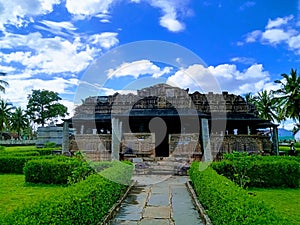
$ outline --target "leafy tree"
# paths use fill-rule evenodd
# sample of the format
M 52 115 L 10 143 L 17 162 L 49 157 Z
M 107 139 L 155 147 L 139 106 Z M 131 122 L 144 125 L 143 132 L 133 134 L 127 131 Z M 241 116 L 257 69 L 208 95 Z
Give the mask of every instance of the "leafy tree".
M 5 93 L 5 87 L 9 86 L 8 82 L 4 81 L 5 80 L 0 80 L 0 91 L 4 93 Z M 0 76 L 5 76 L 6 74 L 7 73 L 0 72 Z
M 25 114 L 21 107 L 17 107 L 15 111 L 11 116 L 11 128 L 17 132 L 18 134 L 19 139 L 21 135 L 21 132 L 28 128 L 29 124 L 29 122 L 26 113 Z
M 28 95 L 27 113 L 30 119 L 34 122 L 43 126 L 50 120 L 59 116 L 63 117 L 69 114 L 67 112 L 67 107 L 57 102 L 62 99 L 58 96 L 58 93 L 52 91 L 46 90 L 32 90 L 32 94 Z
M 281 80 L 275 80 L 275 83 L 281 84 L 281 88 L 273 92 L 279 95 L 279 97 L 275 97 L 284 109 L 285 114 L 286 118 L 290 118 L 295 120 L 296 121 L 300 122 L 300 77 L 297 73 L 297 70 L 291 69 L 290 75 L 286 74 L 282 74 L 283 79 Z
M 245 96 L 245 99 L 248 104 L 253 104 L 254 100 L 254 98 L 251 93 L 247 93 Z
M 260 118 L 269 120 L 274 121 L 278 119 L 278 117 L 276 113 L 277 105 L 276 99 L 273 96 L 273 94 L 265 90 L 263 91 L 258 93 L 258 95 L 253 98 L 253 104 L 255 105 L 258 112 Z
M 9 103 L 8 102 L 1 99 L 0 102 L 0 139 L 2 139 L 2 135 L 4 130 L 9 128 L 10 124 L 11 110 L 15 108 Z

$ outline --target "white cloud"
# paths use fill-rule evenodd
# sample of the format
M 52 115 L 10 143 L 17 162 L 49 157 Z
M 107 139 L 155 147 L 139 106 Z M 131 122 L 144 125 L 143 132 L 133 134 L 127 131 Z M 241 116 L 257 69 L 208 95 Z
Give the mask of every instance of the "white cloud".
M 299 35 L 291 37 L 288 41 L 288 44 L 291 49 L 298 49 L 299 52 L 300 50 L 300 33 Z
M 253 31 L 247 34 L 246 37 L 246 41 L 247 43 L 251 43 L 256 42 L 259 37 L 261 36 L 262 32 L 258 30 L 254 30 L 256 31 Z
M 178 20 L 178 11 L 183 10 L 181 9 L 185 7 L 184 5 L 186 1 L 178 1 L 160 0 L 150 0 L 150 4 L 154 7 L 157 7 L 161 9 L 164 15 L 160 18 L 160 24 L 161 26 L 166 28 L 170 31 L 174 32 L 178 32 L 183 30 L 186 28 L 185 27 L 184 23 L 183 23 Z
M 41 25 L 34 24 L 33 26 L 37 29 L 39 30 L 43 30 L 51 33 L 55 35 L 62 36 L 66 36 L 66 37 L 75 35 L 75 32 L 73 32 L 77 29 L 71 22 L 67 21 L 56 22 L 47 20 L 44 20 L 39 22 Z
M 254 58 L 244 57 L 234 57 L 230 59 L 231 62 L 235 62 L 245 64 L 247 65 L 254 64 L 256 60 Z
M 60 4 L 60 0 L 29 0 L 31 1 L 17 0 L 12 1 L 4 0 L 0 0 L 0 28 L 1 30 L 5 30 L 4 24 L 8 24 L 13 25 L 19 27 L 21 27 L 25 25 L 29 22 L 34 20 L 33 18 L 34 16 L 47 14 L 53 11 L 53 6 L 57 4 Z
M 118 0 L 88 0 L 82 1 L 66 0 L 66 7 L 68 12 L 74 15 L 76 19 L 85 19 L 86 17 L 90 17 L 95 16 L 101 18 L 100 22 L 106 23 L 110 22 L 109 18 L 109 13 L 113 4 L 118 2 Z M 186 5 L 188 1 L 184 0 L 179 1 L 177 0 L 173 1 L 165 0 L 143 0 L 149 3 L 153 7 L 161 9 L 163 14 L 160 18 L 160 25 L 166 28 L 172 32 L 178 32 L 184 30 L 185 26 L 183 22 L 181 22 L 179 17 L 184 14 L 183 11 L 187 14 L 191 11 L 187 9 Z M 130 0 L 130 2 L 138 4 L 142 2 L 142 0 Z M 107 17 L 102 18 L 104 14 Z
M 0 72 L 7 73 L 9 73 L 15 71 L 15 70 L 16 69 L 11 66 L 4 66 L 0 65 Z M 2 79 L 4 78 L 0 77 L 1 80 L 4 80 Z
M 284 18 L 279 17 L 274 20 L 269 19 L 268 22 L 267 27 L 266 25 L 266 29 L 276 28 L 277 27 L 281 27 L 282 25 L 286 25 L 288 22 L 294 18 L 293 15 L 289 15 L 291 16 L 283 17 Z
M 109 69 L 107 74 L 108 78 L 118 77 L 127 76 L 132 76 L 135 78 L 137 78 L 142 75 L 150 74 L 155 78 L 161 77 L 163 75 L 171 72 L 172 68 L 173 67 L 165 67 L 162 69 L 148 60 L 138 60 L 140 61 L 128 62 L 124 63 L 117 68 L 115 69 Z
M 76 15 L 81 15 L 82 17 L 83 20 L 85 17 L 94 16 L 100 13 L 106 13 L 109 11 L 111 4 L 116 0 L 89 0 L 81 1 L 67 0 L 66 3 L 66 7 L 69 12 L 70 13 Z
M 263 44 L 274 46 L 282 45 L 292 51 L 296 54 L 300 54 L 300 32 L 298 27 L 298 21 L 292 15 L 285 17 L 279 17 L 273 20 L 269 19 L 268 23 L 265 27 L 265 30 L 256 30 L 251 32 L 246 35 L 245 42 L 248 43 L 259 42 Z
M 117 44 L 118 44 L 117 33 L 106 32 L 85 37 L 74 36 L 72 41 L 58 36 L 50 38 L 44 38 L 39 32 L 31 33 L 27 35 L 16 34 L 4 32 L 4 37 L 0 37 L 0 46 L 7 49 L 22 48 L 27 49 L 27 51 L 21 51 L 6 53 L 0 53 L 0 61 L 3 61 L 7 63 L 16 62 L 21 64 L 25 67 L 31 69 L 36 70 L 36 73 L 64 73 L 62 72 L 74 73 L 79 72 L 85 69 L 93 59 L 96 54 L 101 51 L 101 48 L 107 49 Z M 55 23 L 56 28 L 61 26 L 64 24 Z M 74 29 L 71 24 L 67 23 L 70 29 Z
M 236 94 L 244 94 L 250 92 L 255 93 L 263 89 L 264 85 L 269 82 L 270 76 L 268 72 L 264 70 L 262 64 L 256 64 L 252 65 L 243 71 L 239 71 L 235 65 L 227 64 L 223 64 L 216 66 L 210 66 L 206 68 L 202 65 L 196 64 L 180 70 L 173 75 L 168 78 L 167 83 L 173 84 L 182 88 L 190 88 L 191 91 L 201 90 L 204 92 L 214 91 L 213 92 L 229 91 Z
M 12 52 L 8 54 L 1 54 L 0 56 L 4 61 L 8 62 L 17 62 L 28 68 L 37 70 L 41 73 L 48 73 L 73 72 L 77 72 L 81 71 L 87 67 L 89 63 L 92 59 L 92 55 L 93 51 L 89 48 L 82 50 L 82 43 L 76 39 L 72 42 L 57 36 L 53 38 L 43 38 L 40 33 L 32 33 L 28 35 L 12 35 L 10 34 L 6 35 L 6 38 L 0 39 L 0 45 L 2 43 L 8 47 L 11 48 L 19 46 L 32 49 L 31 51 L 23 52 Z
M 101 19 L 100 22 L 103 23 L 110 23 L 110 20 L 106 19 Z
M 160 24 L 161 26 L 166 28 L 170 31 L 174 32 L 178 32 L 184 30 L 185 27 L 183 23 L 179 22 L 172 14 L 167 14 L 160 18 Z
M 276 44 L 282 42 L 282 41 L 286 41 L 293 35 L 289 32 L 287 32 L 281 29 L 269 29 L 271 30 L 266 30 L 266 31 L 262 33 L 262 39 L 267 41 L 268 42 L 272 44 Z
M 14 103 L 14 105 L 19 106 L 25 108 L 28 102 L 27 97 L 33 90 L 39 89 L 43 89 L 53 91 L 59 93 L 60 96 L 64 94 L 72 94 L 71 89 L 77 87 L 79 82 L 76 78 L 72 78 L 66 79 L 57 77 L 49 80 L 39 79 L 38 78 L 34 79 L 28 78 L 30 79 L 25 79 L 26 75 L 22 74 L 9 75 L 6 80 L 9 84 L 9 88 L 6 88 L 5 98 Z M 31 76 L 31 74 L 27 74 L 27 78 Z M 72 100 L 67 100 L 70 101 Z
M 44 20 L 39 23 L 41 23 L 55 30 L 60 30 L 64 29 L 69 30 L 75 30 L 78 28 L 74 27 L 74 26 L 71 22 L 65 21 L 58 22 L 52 21 Z
M 259 80 L 261 79 L 263 80 L 269 77 L 269 73 L 267 71 L 263 71 L 263 67 L 262 64 L 256 64 L 252 65 L 243 72 L 238 74 L 240 75 L 235 78 L 238 80 L 247 80 L 249 81 L 251 79 Z
M 92 44 L 95 44 L 100 46 L 106 49 L 108 49 L 118 44 L 119 42 L 119 40 L 117 38 L 118 33 L 112 32 L 104 32 L 104 33 L 92 35 L 90 36 L 89 41 L 91 41 Z
M 240 7 L 241 12 L 242 11 L 248 8 L 252 7 L 256 5 L 256 2 L 252 1 L 248 1 L 246 2 L 242 5 Z

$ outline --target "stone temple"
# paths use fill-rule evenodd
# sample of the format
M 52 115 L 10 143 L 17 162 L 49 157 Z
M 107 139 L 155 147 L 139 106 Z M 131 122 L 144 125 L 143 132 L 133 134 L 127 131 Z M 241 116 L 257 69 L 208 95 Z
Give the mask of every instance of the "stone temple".
M 277 126 L 269 121 L 259 118 L 255 107 L 245 101 L 243 97 L 226 92 L 218 93 L 210 93 L 203 94 L 198 92 L 190 93 L 188 89 L 183 89 L 165 84 L 159 84 L 138 90 L 135 94 L 117 94 L 106 96 L 92 96 L 85 99 L 81 105 L 76 107 L 74 117 L 65 121 L 65 126 L 73 127 L 77 131 L 69 144 L 70 151 L 83 150 L 92 160 L 114 160 L 138 157 L 146 158 L 167 157 L 185 157 L 209 161 L 220 158 L 225 153 L 236 151 L 254 154 L 278 154 L 278 143 Z M 267 136 L 262 130 L 270 131 Z

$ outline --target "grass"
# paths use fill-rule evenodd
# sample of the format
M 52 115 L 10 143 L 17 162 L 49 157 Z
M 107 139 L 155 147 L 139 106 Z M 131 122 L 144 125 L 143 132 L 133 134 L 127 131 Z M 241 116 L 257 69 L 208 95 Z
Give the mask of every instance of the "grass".
M 300 206 L 299 202 L 300 198 L 300 188 L 294 189 L 269 189 L 255 188 L 251 188 L 253 189 L 249 189 L 249 191 L 255 193 L 257 198 L 258 198 L 262 200 L 266 203 L 273 207 L 279 213 L 287 218 L 291 223 L 292 224 L 296 225 L 300 225 Z
M 27 184 L 23 181 L 25 180 L 24 175 L 0 174 L 0 217 L 1 217 L 17 208 L 22 205 L 29 205 L 33 204 L 37 201 L 46 197 L 54 195 L 60 192 L 65 186 L 53 185 L 31 184 Z

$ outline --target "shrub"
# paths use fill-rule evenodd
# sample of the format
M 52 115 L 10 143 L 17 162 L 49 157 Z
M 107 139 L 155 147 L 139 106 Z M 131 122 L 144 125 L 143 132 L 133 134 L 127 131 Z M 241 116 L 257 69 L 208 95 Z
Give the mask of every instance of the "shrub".
M 68 158 L 63 156 L 59 156 L 50 160 L 46 159 L 32 160 L 27 162 L 24 167 L 25 182 L 37 183 L 52 184 L 67 184 L 68 182 L 75 183 L 83 179 L 87 176 L 91 174 L 93 170 L 89 167 L 87 163 L 73 158 Z
M 199 171 L 199 162 L 194 162 L 191 166 L 189 173 L 192 183 L 200 201 L 203 205 L 213 224 L 218 225 L 225 224 L 238 225 L 242 224 L 244 225 L 257 224 L 261 225 L 268 224 L 277 224 L 283 225 L 288 223 L 281 215 L 277 215 L 274 209 L 266 205 L 261 201 L 250 195 L 247 192 L 225 177 L 218 174 L 210 167 L 203 171 Z
M 101 171 L 110 167 L 113 165 L 110 161 L 102 161 L 98 162 L 91 162 L 91 165 L 93 169 L 97 172 L 101 172 Z
M 112 166 L 100 172 L 100 176 L 101 175 L 110 180 L 116 183 L 119 183 L 125 185 L 129 185 L 131 182 L 131 178 L 133 174 L 133 168 L 134 170 L 133 164 L 129 164 L 128 162 L 117 161 L 113 161 L 111 162 Z
M 44 148 L 54 148 L 58 145 L 54 142 L 48 142 L 44 143 Z
M 31 148 L 33 149 L 12 148 L 14 149 L 8 148 L 2 151 L 0 149 L 0 155 L 16 155 L 20 156 L 39 155 L 51 155 L 53 150 L 55 149 L 51 148 L 43 148 L 41 149 L 33 147 Z
M 126 191 L 126 186 L 111 181 L 97 174 L 93 174 L 82 181 L 66 188 L 55 196 L 47 197 L 41 201 L 30 207 L 24 206 L 8 215 L 1 222 L 1 224 L 6 225 L 10 224 L 23 225 L 56 224 L 57 225 L 77 225 L 86 224 L 95 225 L 100 223 L 113 205 L 115 204 Z M 119 174 L 118 169 L 122 168 L 122 165 L 114 164 L 115 170 L 115 175 Z M 131 178 L 127 177 L 126 180 Z
M 243 187 L 245 186 L 254 187 L 287 187 L 294 188 L 299 187 L 300 183 L 300 164 L 299 158 L 293 157 L 264 156 L 251 156 L 237 157 L 232 156 L 227 158 L 227 159 L 220 162 L 216 162 L 212 163 L 212 167 L 220 174 L 225 176 L 239 185 Z
M 51 155 L 53 150 L 55 149 L 52 148 L 43 148 L 39 149 L 36 149 L 36 152 L 37 150 L 40 154 L 41 155 Z
M 38 156 L 17 156 L 5 155 L 1 155 L 0 158 L 0 173 L 9 173 L 22 174 L 23 172 L 23 168 L 26 162 L 31 160 L 33 159 L 48 158 L 53 158 L 53 156 L 42 156 L 44 157 Z
M 4 152 L 0 154 L 2 155 L 17 156 L 40 156 L 40 153 L 37 151 L 25 151 L 27 152 L 21 151 L 15 151 L 13 152 Z

